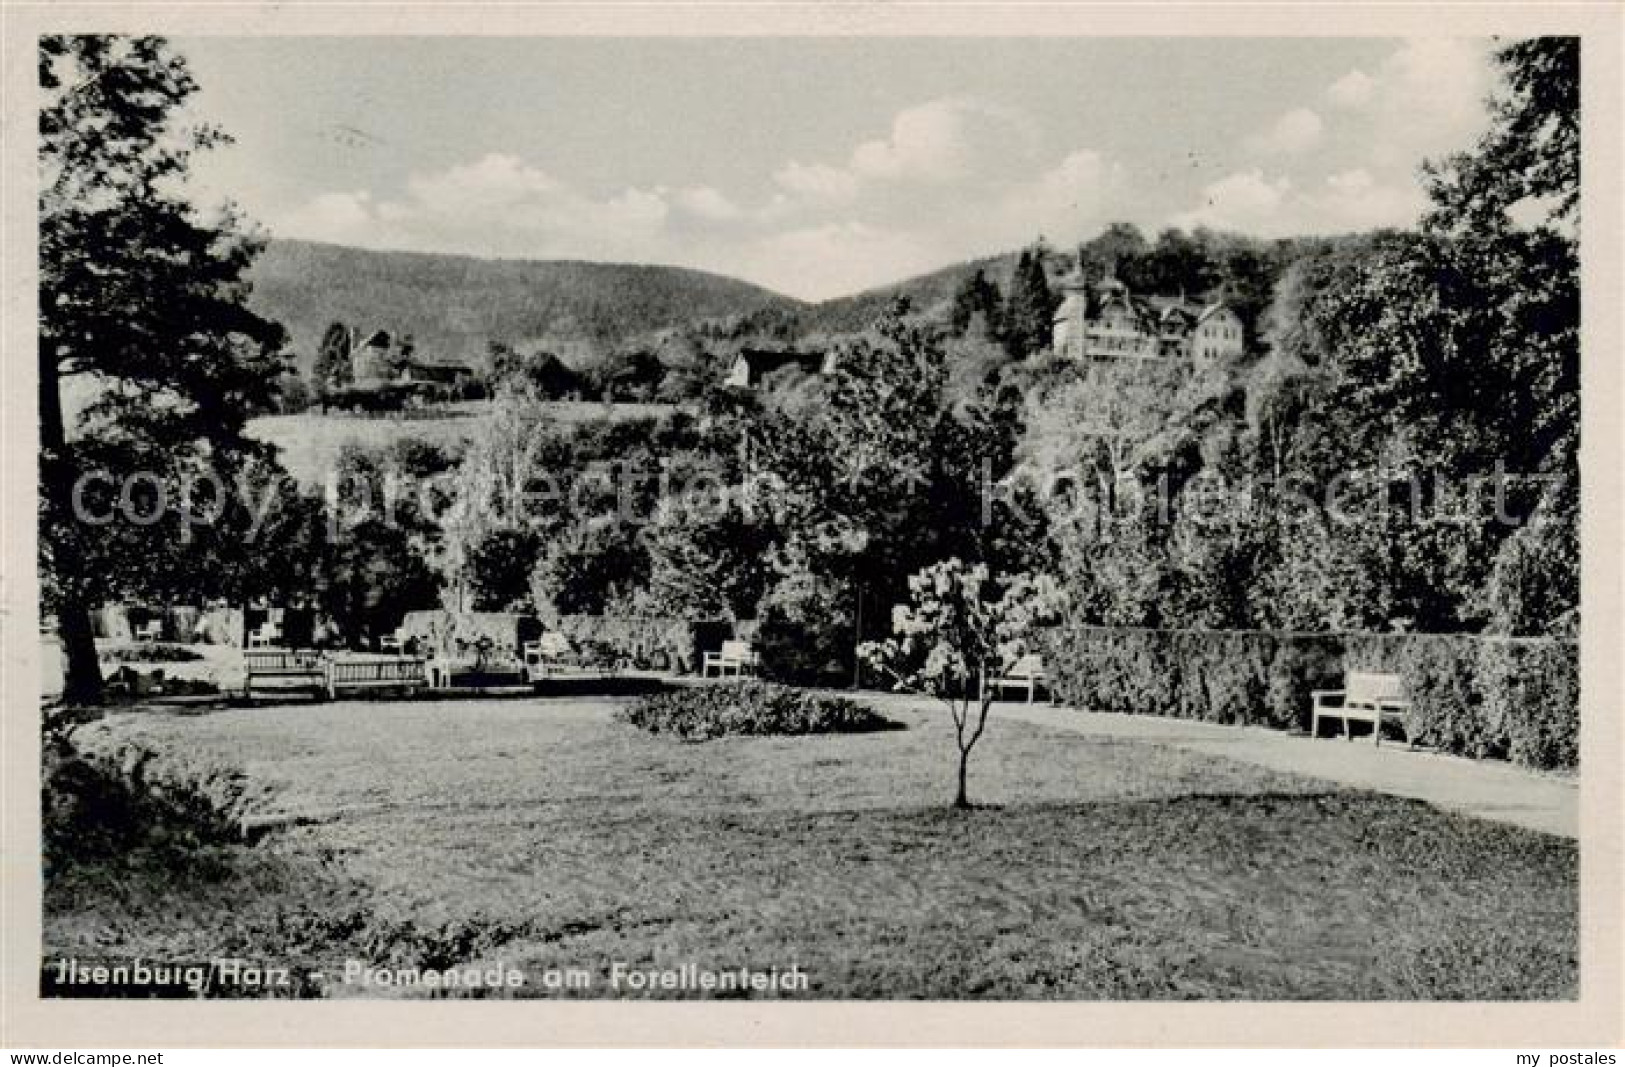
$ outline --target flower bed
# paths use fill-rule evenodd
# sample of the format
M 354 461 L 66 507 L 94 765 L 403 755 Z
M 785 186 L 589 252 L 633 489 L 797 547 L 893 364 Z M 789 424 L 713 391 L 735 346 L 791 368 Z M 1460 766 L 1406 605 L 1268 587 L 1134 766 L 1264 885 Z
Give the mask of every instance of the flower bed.
M 742 682 L 688 687 L 647 696 L 617 712 L 617 718 L 652 733 L 668 735 L 695 742 L 727 736 L 783 736 L 875 732 L 899 727 L 863 704 L 843 698 L 822 696 L 760 681 L 750 680 Z

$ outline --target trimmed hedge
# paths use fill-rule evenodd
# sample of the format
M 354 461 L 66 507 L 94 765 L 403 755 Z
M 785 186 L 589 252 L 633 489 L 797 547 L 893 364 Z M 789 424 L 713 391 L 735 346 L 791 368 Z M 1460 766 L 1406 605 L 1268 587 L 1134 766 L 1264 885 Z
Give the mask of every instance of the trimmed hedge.
M 542 623 L 532 615 L 502 612 L 460 612 L 433 609 L 409 611 L 405 615 L 397 632 L 404 642 L 415 642 L 422 653 L 449 654 L 461 646 L 486 645 L 496 656 L 518 659 L 525 643 L 538 639 L 543 633 Z
M 732 627 L 724 620 L 694 620 L 672 617 L 644 617 L 589 615 L 563 615 L 554 620 L 553 627 L 567 636 L 574 647 L 591 656 L 624 659 L 637 667 L 695 674 L 699 669 L 704 651 L 720 649 L 722 642 L 732 636 Z
M 202 655 L 185 646 L 166 643 L 146 643 L 133 645 L 98 649 L 98 657 L 102 663 L 133 664 L 195 662 L 204 659 Z
M 1046 663 L 1057 697 L 1066 703 L 1095 710 L 1134 714 L 1152 713 L 1211 722 L 1308 728 L 1308 691 L 1333 687 L 1341 675 L 1342 643 L 1332 635 L 1289 637 L 1258 631 L 1202 631 L 1079 627 L 1048 632 L 1042 641 Z
M 815 734 L 866 733 L 898 728 L 896 724 L 862 704 L 845 698 L 820 696 L 792 688 L 755 680 L 741 682 L 687 687 L 644 697 L 617 712 L 617 718 L 652 733 L 671 735 L 690 742 L 706 741 L 725 736 L 794 736 Z
M 1347 659 L 1351 669 L 1383 670 L 1405 676 L 1413 704 L 1412 719 L 1418 739 L 1445 751 L 1477 757 L 1505 758 L 1526 766 L 1549 768 L 1578 766 L 1579 754 L 1579 679 L 1578 646 L 1575 641 L 1439 635 L 1349 635 Z
M 1564 768 L 1578 765 L 1579 693 L 1578 643 L 1569 640 L 1500 638 L 1462 635 L 1276 633 L 1260 631 L 1154 630 L 1079 626 L 1050 630 L 1041 642 L 1056 695 L 1065 703 L 1093 710 L 1133 714 L 1156 714 L 1211 722 L 1306 730 L 1310 722 L 1311 690 L 1340 688 L 1345 670 L 1373 670 L 1403 675 L 1413 706 L 1409 727 L 1415 741 L 1455 754 L 1508 759 L 1531 768 Z

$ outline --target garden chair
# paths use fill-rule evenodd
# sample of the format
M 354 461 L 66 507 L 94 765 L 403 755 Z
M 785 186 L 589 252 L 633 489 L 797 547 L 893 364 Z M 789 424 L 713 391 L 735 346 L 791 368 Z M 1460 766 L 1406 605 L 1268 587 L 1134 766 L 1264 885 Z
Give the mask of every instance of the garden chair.
M 281 638 L 280 628 L 274 623 L 268 620 L 249 634 L 249 648 L 255 648 L 274 647 Z
M 549 631 L 536 641 L 526 642 L 523 647 L 523 675 L 526 682 L 535 682 L 558 668 L 565 666 L 573 651 L 569 640 L 563 633 Z

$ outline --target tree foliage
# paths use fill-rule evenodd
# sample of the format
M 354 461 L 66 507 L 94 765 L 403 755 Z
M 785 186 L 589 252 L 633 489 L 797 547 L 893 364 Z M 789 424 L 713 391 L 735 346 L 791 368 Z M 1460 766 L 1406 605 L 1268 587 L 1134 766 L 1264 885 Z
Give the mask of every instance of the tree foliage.
M 274 407 L 283 336 L 281 328 L 248 310 L 245 272 L 261 246 L 231 207 L 204 219 L 183 194 L 192 155 L 226 140 L 215 128 L 183 126 L 182 111 L 198 87 L 185 63 L 160 37 L 50 36 L 40 38 L 38 76 L 45 99 L 39 113 L 41 195 L 39 217 L 40 292 L 41 560 L 49 607 L 57 613 L 68 657 L 68 700 L 97 700 L 100 686 L 87 609 L 112 596 L 136 598 L 169 594 L 168 577 L 186 569 L 205 587 L 222 587 L 234 573 L 251 576 L 253 561 L 234 551 L 246 512 L 227 503 L 210 546 L 181 540 L 175 522 L 86 524 L 75 513 L 72 496 L 92 452 L 98 469 L 116 479 L 148 474 L 171 489 L 206 466 L 228 487 L 267 453 L 243 436 L 247 418 Z M 71 428 L 63 415 L 61 381 L 69 377 L 93 381 L 96 396 Z M 115 556 L 146 560 L 149 567 L 123 569 L 115 586 L 95 563 Z

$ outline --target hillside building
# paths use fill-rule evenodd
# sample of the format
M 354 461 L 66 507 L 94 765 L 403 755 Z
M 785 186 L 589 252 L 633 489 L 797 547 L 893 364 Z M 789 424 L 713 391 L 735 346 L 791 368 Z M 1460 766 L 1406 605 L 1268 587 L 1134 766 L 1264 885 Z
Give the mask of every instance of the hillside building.
M 757 388 L 764 378 L 777 372 L 792 368 L 810 376 L 829 374 L 833 368 L 833 353 L 804 352 L 785 350 L 768 350 L 747 348 L 740 351 L 724 380 L 725 385 L 737 388 Z
M 1176 297 L 1133 295 L 1119 279 L 1109 276 L 1091 286 L 1076 274 L 1061 283 L 1064 297 L 1053 318 L 1052 348 L 1056 354 L 1078 360 L 1185 358 L 1200 366 L 1221 358 L 1240 354 L 1244 348 L 1243 324 L 1236 312 L 1221 301 L 1203 304 Z
M 354 388 L 376 388 L 392 384 L 396 376 L 396 370 L 392 356 L 392 342 L 390 334 L 383 330 L 377 330 L 363 337 L 358 329 L 352 333 L 351 352 L 351 370 Z
M 382 390 L 405 387 L 424 387 L 429 390 L 460 388 L 475 377 L 474 369 L 463 363 L 425 360 L 416 357 L 410 341 L 396 342 L 386 330 L 377 330 L 364 335 L 358 329 L 352 333 L 352 390 Z

